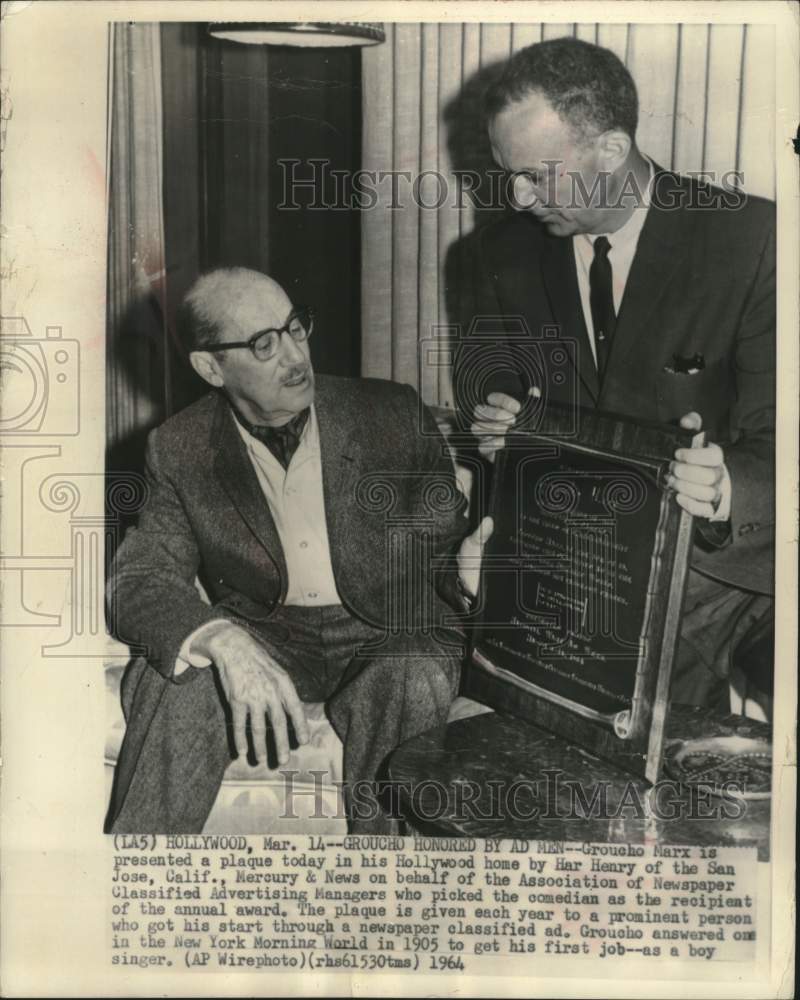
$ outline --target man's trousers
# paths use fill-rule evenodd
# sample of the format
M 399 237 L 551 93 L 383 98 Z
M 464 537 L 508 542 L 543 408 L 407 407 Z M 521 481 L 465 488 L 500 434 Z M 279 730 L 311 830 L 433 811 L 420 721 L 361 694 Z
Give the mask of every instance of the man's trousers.
M 289 674 L 302 702 L 325 702 L 328 716 L 343 745 L 343 773 L 350 832 L 394 832 L 396 824 L 379 804 L 373 784 L 385 776 L 386 758 L 403 742 L 435 726 L 444 724 L 456 693 L 463 650 L 457 634 L 448 631 L 442 639 L 420 631 L 391 633 L 361 622 L 340 606 L 310 608 L 289 606 L 279 608 L 254 631 L 271 655 Z M 229 709 L 214 668 L 195 669 L 186 683 L 174 683 L 140 660 L 126 674 L 122 696 L 129 732 L 134 726 L 145 733 L 136 762 L 123 744 L 109 826 L 111 832 L 200 832 L 211 810 L 226 769 L 235 754 Z
M 773 597 L 745 591 L 690 570 L 682 615 L 680 640 L 674 664 L 671 691 L 671 702 L 702 706 L 726 713 L 730 712 L 729 679 L 732 657 L 738 645 L 751 628 L 772 611 Z

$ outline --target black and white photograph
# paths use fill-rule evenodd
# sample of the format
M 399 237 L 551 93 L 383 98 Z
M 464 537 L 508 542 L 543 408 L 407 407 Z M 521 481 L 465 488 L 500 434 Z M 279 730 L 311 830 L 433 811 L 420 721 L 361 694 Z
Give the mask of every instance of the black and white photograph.
M 192 995 L 419 995 L 646 995 L 792 996 L 797 617 L 797 60 L 798 20 L 777 3 L 533 4 L 45 3 L 4 4 L 2 345 L 3 583 L 4 725 L 4 978 L 14 995 Z M 52 898 L 43 970 L 34 971 L 31 897 Z M 45 8 L 65 32 L 23 63 Z M 23 851 L 23 832 L 61 874 L 48 880 Z M 58 946 L 85 920 L 82 968 Z

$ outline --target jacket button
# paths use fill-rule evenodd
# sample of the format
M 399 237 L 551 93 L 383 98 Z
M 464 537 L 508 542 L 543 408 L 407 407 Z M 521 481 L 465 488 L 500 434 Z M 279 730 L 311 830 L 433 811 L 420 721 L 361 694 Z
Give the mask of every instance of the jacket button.
M 741 526 L 739 530 L 739 535 L 742 536 L 754 531 L 757 525 L 750 523 Z

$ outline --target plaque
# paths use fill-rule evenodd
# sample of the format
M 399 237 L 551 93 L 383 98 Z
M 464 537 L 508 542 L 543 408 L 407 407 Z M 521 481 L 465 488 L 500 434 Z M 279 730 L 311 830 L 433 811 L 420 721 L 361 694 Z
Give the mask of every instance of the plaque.
M 676 448 L 701 445 L 704 436 L 669 425 L 645 423 L 597 411 L 581 411 L 575 434 L 575 414 L 549 405 L 545 425 L 534 432 L 512 432 L 496 460 L 490 509 L 496 526 L 484 552 L 477 624 L 465 692 L 552 730 L 650 781 L 657 780 L 661 764 L 664 724 L 692 538 L 692 519 L 677 503 L 665 480 Z

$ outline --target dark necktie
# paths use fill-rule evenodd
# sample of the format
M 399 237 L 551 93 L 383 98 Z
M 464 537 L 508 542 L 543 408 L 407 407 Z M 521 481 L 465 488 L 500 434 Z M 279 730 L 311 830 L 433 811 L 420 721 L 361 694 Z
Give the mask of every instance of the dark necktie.
M 283 426 L 272 427 L 246 424 L 242 421 L 247 430 L 258 440 L 265 444 L 284 469 L 288 468 L 290 461 L 298 446 L 309 415 L 309 409 L 306 408 L 295 416 Z
M 616 323 L 616 315 L 614 307 L 612 281 L 612 268 L 608 256 L 611 246 L 606 236 L 598 236 L 594 242 L 594 258 L 590 268 L 590 302 L 597 358 L 598 373 L 601 379 L 604 375 Z

